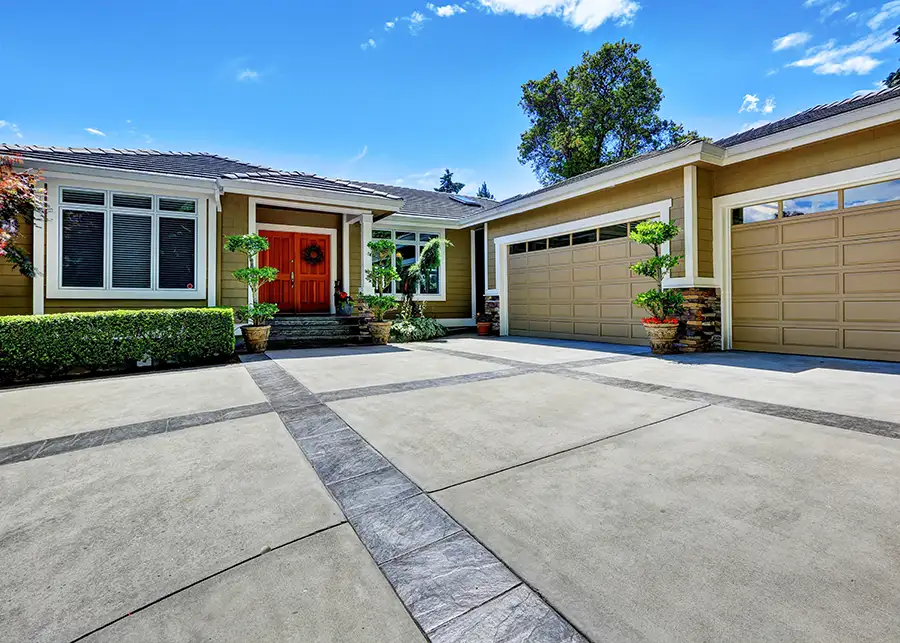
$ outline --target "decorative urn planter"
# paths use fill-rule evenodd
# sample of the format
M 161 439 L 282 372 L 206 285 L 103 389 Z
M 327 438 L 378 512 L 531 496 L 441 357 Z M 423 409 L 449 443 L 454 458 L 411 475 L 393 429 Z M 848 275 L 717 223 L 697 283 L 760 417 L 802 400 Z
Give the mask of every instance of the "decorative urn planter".
M 479 336 L 488 336 L 491 334 L 492 324 L 489 320 L 484 322 L 480 321 L 476 322 L 477 334 Z
M 348 316 L 352 315 L 353 311 L 353 304 L 350 302 L 340 302 L 337 308 L 337 314 L 343 316 Z
M 374 344 L 379 345 L 387 344 L 390 336 L 391 322 L 375 322 L 373 321 L 368 324 L 370 334 L 371 334 Z
M 246 325 L 241 327 L 241 330 L 247 352 L 250 353 L 261 353 L 266 350 L 271 327 L 267 325 L 263 326 L 258 326 Z
M 643 321 L 642 323 L 647 333 L 651 345 L 652 353 L 660 355 L 675 353 L 674 341 L 678 333 L 679 325 L 678 321 L 655 322 Z

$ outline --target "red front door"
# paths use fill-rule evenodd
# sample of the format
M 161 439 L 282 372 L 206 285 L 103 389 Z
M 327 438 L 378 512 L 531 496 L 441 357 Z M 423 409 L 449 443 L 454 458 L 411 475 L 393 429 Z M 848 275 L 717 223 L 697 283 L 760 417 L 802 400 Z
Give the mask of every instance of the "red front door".
M 275 267 L 280 272 L 276 281 L 262 286 L 260 290 L 260 301 L 278 304 L 280 312 L 291 313 L 330 312 L 330 247 L 328 235 L 261 230 L 259 234 L 269 239 L 270 249 L 259 254 L 259 265 Z

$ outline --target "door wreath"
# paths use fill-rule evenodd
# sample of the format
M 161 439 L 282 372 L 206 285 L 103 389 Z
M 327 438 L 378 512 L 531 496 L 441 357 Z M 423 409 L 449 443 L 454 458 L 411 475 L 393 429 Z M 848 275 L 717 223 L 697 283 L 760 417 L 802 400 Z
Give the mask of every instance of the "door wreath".
M 310 244 L 303 250 L 302 255 L 304 261 L 311 265 L 319 265 L 324 259 L 324 251 L 318 244 Z

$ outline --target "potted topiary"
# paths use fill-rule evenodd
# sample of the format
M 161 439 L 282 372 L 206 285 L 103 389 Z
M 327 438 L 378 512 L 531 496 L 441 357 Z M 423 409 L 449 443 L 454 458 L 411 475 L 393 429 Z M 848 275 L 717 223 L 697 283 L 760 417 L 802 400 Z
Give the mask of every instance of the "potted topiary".
M 276 303 L 259 303 L 259 288 L 265 283 L 273 282 L 277 277 L 279 271 L 273 267 L 257 267 L 257 254 L 269 248 L 268 240 L 256 234 L 246 234 L 226 236 L 225 249 L 232 252 L 239 252 L 247 255 L 248 267 L 231 272 L 235 278 L 249 287 L 251 294 L 251 305 L 238 307 L 237 314 L 238 319 L 248 322 L 241 329 L 247 351 L 251 353 L 265 352 L 271 327 L 267 323 L 279 311 Z
M 335 294 L 335 306 L 338 315 L 344 316 L 348 316 L 352 315 L 353 309 L 353 300 L 346 291 L 340 291 Z
M 683 309 L 683 297 L 680 291 L 663 288 L 662 282 L 678 264 L 683 257 L 661 253 L 662 246 L 676 237 L 680 231 L 677 225 L 658 221 L 643 221 L 634 226 L 629 235 L 632 241 L 649 246 L 655 255 L 646 260 L 638 262 L 630 267 L 635 274 L 653 279 L 657 282 L 657 288 L 638 294 L 633 303 L 651 313 L 650 317 L 641 320 L 649 337 L 653 354 L 665 354 L 673 352 L 673 346 L 679 327 L 679 320 L 677 316 Z
M 385 294 L 385 290 L 389 289 L 391 284 L 399 279 L 399 274 L 393 266 L 393 258 L 396 252 L 396 246 L 391 240 L 385 239 L 370 240 L 367 245 L 372 261 L 372 268 L 366 271 L 366 279 L 373 287 L 375 294 L 369 294 L 360 293 L 359 299 L 364 309 L 372 314 L 373 320 L 369 324 L 369 329 L 375 344 L 387 344 L 390 334 L 391 323 L 384 320 L 386 313 L 397 307 L 398 303 L 392 293 Z
M 488 336 L 491 334 L 492 326 L 492 321 L 486 313 L 477 313 L 475 318 L 477 331 L 478 336 Z

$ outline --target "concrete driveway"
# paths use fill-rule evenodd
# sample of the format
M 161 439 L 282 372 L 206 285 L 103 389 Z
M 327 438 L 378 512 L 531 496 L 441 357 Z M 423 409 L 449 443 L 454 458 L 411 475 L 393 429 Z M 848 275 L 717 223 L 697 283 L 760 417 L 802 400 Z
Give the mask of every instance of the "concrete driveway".
M 4 637 L 17 641 L 134 641 L 461 642 L 702 641 L 895 641 L 900 623 L 900 365 L 740 353 L 651 358 L 643 349 L 587 343 L 461 338 L 400 347 L 280 351 L 236 365 L 9 389 L 0 392 L 0 617 Z

